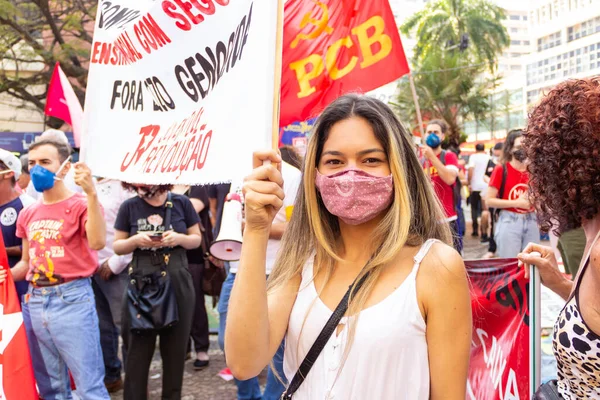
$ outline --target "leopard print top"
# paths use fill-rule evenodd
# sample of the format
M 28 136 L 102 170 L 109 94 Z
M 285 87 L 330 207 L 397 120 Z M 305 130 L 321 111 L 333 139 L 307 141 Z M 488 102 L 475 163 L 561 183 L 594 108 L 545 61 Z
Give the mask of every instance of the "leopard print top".
M 579 302 L 579 282 L 577 282 L 575 293 L 567 303 L 560 314 L 554 328 L 553 345 L 554 353 L 557 360 L 558 374 L 558 389 L 563 398 L 570 400 L 595 399 L 600 400 L 600 337 L 587 326 L 580 311 Z

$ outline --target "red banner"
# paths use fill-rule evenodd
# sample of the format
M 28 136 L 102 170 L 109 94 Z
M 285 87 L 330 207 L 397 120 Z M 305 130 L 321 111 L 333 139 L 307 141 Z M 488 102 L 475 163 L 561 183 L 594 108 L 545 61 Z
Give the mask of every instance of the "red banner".
M 473 315 L 473 332 L 467 398 L 471 400 L 494 400 L 527 399 L 529 395 L 529 309 L 528 304 L 529 282 L 524 277 L 524 269 L 517 266 L 517 260 L 509 259 L 466 261 L 467 269 L 472 286 L 471 291 Z
M 394 17 L 387 0 L 290 0 L 285 3 L 284 18 L 283 61 L 281 97 L 280 126 L 286 126 L 297 121 L 304 121 L 319 114 L 330 102 L 345 93 L 357 91 L 366 92 L 377 88 L 395 80 L 410 71 L 402 46 Z
M 0 284 L 0 400 L 29 400 L 38 399 L 27 339 L 19 301 L 13 279 L 8 266 L 8 261 L 1 234 L 0 235 L 0 269 L 7 269 L 7 276 L 5 281 Z

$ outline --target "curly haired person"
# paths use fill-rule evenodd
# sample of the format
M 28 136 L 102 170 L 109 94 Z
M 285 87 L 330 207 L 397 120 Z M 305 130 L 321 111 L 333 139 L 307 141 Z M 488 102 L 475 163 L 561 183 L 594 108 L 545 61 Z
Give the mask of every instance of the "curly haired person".
M 529 161 L 528 166 L 530 177 L 530 196 L 537 209 L 539 222 L 542 230 L 551 230 L 558 235 L 582 226 L 587 240 L 584 256 L 574 281 L 567 280 L 559 271 L 552 248 L 530 244 L 518 258 L 527 266 L 531 263 L 539 268 L 543 284 L 568 301 L 560 314 L 555 326 L 553 346 L 558 368 L 558 391 L 564 399 L 600 399 L 600 365 L 599 361 L 600 337 L 600 272 L 600 175 L 600 77 L 563 82 L 554 88 L 531 113 L 523 145 Z M 537 251 L 541 256 L 531 254 Z

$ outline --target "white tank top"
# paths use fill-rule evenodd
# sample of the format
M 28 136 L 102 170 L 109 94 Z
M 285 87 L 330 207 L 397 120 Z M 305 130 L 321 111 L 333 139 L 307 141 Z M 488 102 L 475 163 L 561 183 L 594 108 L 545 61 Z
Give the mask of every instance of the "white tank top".
M 339 370 L 344 352 L 348 331 L 347 316 L 340 321 L 345 326 L 338 336 L 334 333 L 317 359 L 306 379 L 295 394 L 293 400 L 323 400 L 327 399 L 360 400 L 369 399 L 388 400 L 429 400 L 430 381 L 425 322 L 419 309 L 416 288 L 416 277 L 419 265 L 436 240 L 428 240 L 414 258 L 414 267 L 403 283 L 384 300 L 360 312 L 353 344 L 343 367 Z M 303 359 L 333 312 L 318 297 L 313 280 L 313 260 L 304 266 L 301 286 L 291 313 L 286 338 L 284 361 L 284 372 L 288 381 L 292 379 Z

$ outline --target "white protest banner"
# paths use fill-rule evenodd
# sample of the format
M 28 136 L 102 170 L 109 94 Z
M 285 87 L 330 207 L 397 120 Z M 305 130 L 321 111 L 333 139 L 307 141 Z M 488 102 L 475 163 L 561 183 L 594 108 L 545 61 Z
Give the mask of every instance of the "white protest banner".
M 135 0 L 101 0 L 99 4 L 91 56 L 85 106 L 85 159 L 95 175 L 135 183 L 159 184 L 163 183 L 190 184 L 224 182 L 248 173 L 251 167 L 252 150 L 271 147 L 277 12 L 277 1 L 227 0 Z

